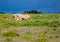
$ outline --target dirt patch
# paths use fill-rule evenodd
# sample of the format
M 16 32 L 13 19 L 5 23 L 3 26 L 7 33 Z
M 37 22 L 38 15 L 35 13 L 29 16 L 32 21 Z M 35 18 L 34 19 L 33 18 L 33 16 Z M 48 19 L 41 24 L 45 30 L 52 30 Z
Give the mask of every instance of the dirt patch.
M 48 27 L 48 26 L 24 26 L 23 27 L 21 26 L 21 27 L 10 27 L 10 28 L 4 28 L 0 31 L 0 40 L 1 42 L 7 42 L 7 40 L 6 39 L 7 37 L 3 37 L 2 34 L 7 31 L 11 31 L 12 30 L 12 31 L 16 31 L 20 35 L 16 37 L 13 37 L 11 42 L 40 42 L 42 40 L 40 39 L 41 37 L 40 36 L 44 37 L 44 39 L 42 38 L 44 42 L 44 39 L 46 39 L 45 41 L 47 42 L 48 41 L 48 42 L 60 42 L 60 27 Z M 47 38 L 47 39 L 46 38 Z M 9 42 L 9 41 L 8 42 Z

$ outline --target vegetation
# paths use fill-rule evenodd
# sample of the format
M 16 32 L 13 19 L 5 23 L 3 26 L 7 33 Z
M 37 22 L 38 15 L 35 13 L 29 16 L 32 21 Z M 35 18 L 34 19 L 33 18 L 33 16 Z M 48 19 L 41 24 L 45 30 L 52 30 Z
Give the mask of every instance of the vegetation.
M 7 37 L 13 37 L 18 36 L 20 35 L 13 31 L 6 31 L 8 32 L 4 32 L 2 35 L 2 36 Z
M 41 14 L 44 12 L 39 12 L 36 10 L 32 10 L 30 11 L 24 11 L 24 13 L 28 13 L 39 14 L 37 13 Z
M 12 30 L 13 31 L 6 31 L 0 35 L 2 35 L 4 38 L 5 36 L 7 41 L 12 41 L 13 37 L 19 36 L 19 35 L 16 31 Z
M 0 37 L 0 41 L 1 41 L 1 39 L 2 39 L 2 41 L 6 42 L 7 41 L 7 42 L 14 42 L 17 41 L 20 42 L 21 41 L 21 42 L 25 42 L 26 41 L 26 42 L 51 42 L 53 39 L 54 41 L 57 40 L 58 41 L 57 39 L 59 39 L 59 42 L 60 42 L 60 28 L 58 27 L 57 28 L 56 27 L 45 27 L 45 26 L 42 26 L 40 27 L 38 26 L 38 27 L 37 26 L 33 26 L 33 27 L 14 27 L 13 29 L 10 27 L 10 28 L 6 28 L 6 30 L 4 28 L 0 31 L 0 35 L 1 37 Z M 56 30 L 53 29 L 56 28 Z M 59 32 L 56 32 L 58 30 Z M 39 28 L 37 29 L 37 28 Z M 48 32 L 46 33 L 46 32 Z M 4 37 L 2 38 L 2 37 Z M 3 39 L 3 38 L 5 38 Z M 4 40 L 4 39 L 6 39 Z M 14 39 L 16 39 L 14 40 Z M 54 40 L 54 39 L 56 39 Z M 10 30 L 9 29 L 10 29 Z M 4 30 L 4 31 L 3 30 Z M 52 32 L 53 32 L 53 33 Z M 55 32 L 56 32 L 56 33 Z
M 0 12 L 0 14 L 5 14 L 5 12 Z
M 12 14 L 0 14 L 0 28 L 7 28 L 13 26 L 17 26 L 15 27 L 20 26 L 48 26 L 55 27 L 60 26 L 60 14 L 30 14 L 31 16 L 31 18 L 27 20 L 17 21 L 12 18 Z
M 20 42 L 21 41 L 22 42 L 26 42 L 24 41 L 29 42 L 52 42 L 50 41 L 54 42 L 55 41 L 56 42 L 60 42 L 60 14 L 30 14 L 31 16 L 31 18 L 27 20 L 23 20 L 21 21 L 19 20 L 17 21 L 12 18 L 12 14 L 0 14 L 0 41 L 2 42 L 4 42 L 2 41 L 7 42 L 5 41 L 10 42 L 8 41 L 13 42 L 17 42 L 15 41 Z M 54 41 L 52 41 L 53 39 Z M 56 40 L 54 40 L 54 39 L 55 39 Z

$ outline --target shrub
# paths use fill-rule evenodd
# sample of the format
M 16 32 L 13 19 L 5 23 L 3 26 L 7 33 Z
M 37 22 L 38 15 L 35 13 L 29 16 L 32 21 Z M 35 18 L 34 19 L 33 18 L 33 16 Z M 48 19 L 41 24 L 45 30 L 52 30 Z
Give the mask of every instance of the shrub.
M 32 36 L 28 34 L 27 34 L 20 35 L 20 38 L 28 40 L 33 38 L 32 37 Z

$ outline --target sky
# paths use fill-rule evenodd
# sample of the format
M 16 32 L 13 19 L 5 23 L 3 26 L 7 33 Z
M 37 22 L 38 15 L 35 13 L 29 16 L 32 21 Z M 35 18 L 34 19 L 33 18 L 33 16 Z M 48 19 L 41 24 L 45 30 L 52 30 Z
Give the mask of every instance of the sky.
M 48 12 L 52 12 L 52 13 L 56 12 L 60 12 L 60 0 L 0 0 L 0 11 L 9 12 L 21 12 L 29 10 L 35 10 L 48 13 Z

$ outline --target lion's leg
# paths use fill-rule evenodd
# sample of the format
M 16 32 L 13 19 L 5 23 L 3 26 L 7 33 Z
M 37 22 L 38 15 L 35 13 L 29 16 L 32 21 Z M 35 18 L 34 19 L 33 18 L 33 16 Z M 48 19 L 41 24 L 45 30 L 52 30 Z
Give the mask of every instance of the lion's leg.
M 15 19 L 18 20 L 19 20 L 19 18 Z
M 17 19 L 17 16 L 15 16 L 15 19 Z
M 15 19 L 18 20 L 19 20 L 19 16 L 18 18 L 16 14 Z
M 19 20 L 22 20 L 21 16 L 20 18 L 19 16 Z

